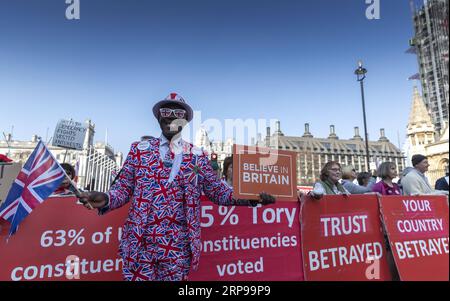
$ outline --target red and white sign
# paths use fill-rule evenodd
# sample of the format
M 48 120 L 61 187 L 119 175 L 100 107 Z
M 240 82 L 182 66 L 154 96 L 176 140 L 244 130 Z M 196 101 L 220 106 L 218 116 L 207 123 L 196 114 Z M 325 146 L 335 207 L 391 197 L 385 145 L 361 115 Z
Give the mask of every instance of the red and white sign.
M 384 196 L 380 198 L 380 205 L 390 242 L 396 264 L 401 280 L 409 280 L 413 281 L 424 280 L 449 280 L 449 209 L 446 196 Z
M 11 280 L 15 281 L 36 280 L 87 280 L 122 281 L 122 261 L 117 254 L 121 228 L 128 214 L 128 205 L 102 216 L 98 216 L 96 210 L 88 211 L 82 205 L 77 205 L 75 197 L 52 197 L 36 208 L 21 224 L 16 234 L 9 238 L 7 243 L 9 223 L 2 220 L 0 227 L 0 256 L 2 264 L 0 271 L 0 281 Z M 219 207 L 204 197 L 201 211 L 203 252 L 201 256 L 199 270 L 191 274 L 189 280 L 303 280 L 299 229 L 299 203 L 291 202 L 279 202 L 273 205 L 261 207 Z
M 202 252 L 199 268 L 196 272 L 191 272 L 188 280 L 207 281 L 283 281 L 303 281 L 299 217 L 299 211 L 300 207 L 298 202 L 287 202 L 279 201 L 275 204 L 267 206 L 247 207 L 238 206 L 234 207 L 216 205 L 204 198 L 202 205 Z
M 379 216 L 377 195 L 352 195 L 350 196 L 325 196 L 318 201 L 308 197 L 303 199 L 301 215 L 302 223 L 302 238 L 304 269 L 305 280 L 309 281 L 326 280 L 330 281 L 361 280 L 392 280 L 386 258 L 386 248 Z
M 118 245 L 121 234 L 121 228 L 128 214 L 127 205 L 104 216 L 98 216 L 97 210 L 89 211 L 81 205 L 77 205 L 75 197 L 51 197 L 37 207 L 20 225 L 17 232 L 7 240 L 9 227 L 9 223 L 1 219 L 0 244 L 0 257 L 3 265 L 0 271 L 0 280 L 12 280 L 16 281 L 25 280 L 77 280 L 122 280 L 122 260 L 117 257 Z
M 297 189 L 296 185 L 297 179 L 297 170 L 296 165 L 297 159 L 297 153 L 288 151 L 250 146 L 236 145 L 233 146 L 233 181 L 234 197 L 241 199 L 258 199 L 261 192 L 265 192 L 275 196 L 277 200 L 292 201 L 297 202 Z

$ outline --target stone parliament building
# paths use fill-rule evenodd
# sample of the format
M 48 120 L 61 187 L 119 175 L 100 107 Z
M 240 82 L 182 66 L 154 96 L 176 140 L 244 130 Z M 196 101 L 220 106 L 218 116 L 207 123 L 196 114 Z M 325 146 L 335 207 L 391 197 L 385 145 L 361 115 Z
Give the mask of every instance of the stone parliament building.
M 274 148 L 297 152 L 297 185 L 312 185 L 320 176 L 320 172 L 323 166 L 329 161 L 336 161 L 343 165 L 353 165 L 357 172 L 368 171 L 374 171 L 381 162 L 388 161 L 394 162 L 397 166 L 397 169 L 399 173 L 405 168 L 405 159 L 401 150 L 391 143 L 385 135 L 384 129 L 380 129 L 380 136 L 378 141 L 369 141 L 370 166 L 367 166 L 366 159 L 365 143 L 359 133 L 359 127 L 354 128 L 354 136 L 349 139 L 339 139 L 335 131 L 334 125 L 330 125 L 330 135 L 326 138 L 316 138 L 310 131 L 308 122 L 305 125 L 305 132 L 301 137 L 289 136 L 285 136 L 281 130 L 279 120 L 276 124 L 275 132 L 271 135 L 271 130 L 268 126 L 265 140 L 256 142 L 258 146 Z

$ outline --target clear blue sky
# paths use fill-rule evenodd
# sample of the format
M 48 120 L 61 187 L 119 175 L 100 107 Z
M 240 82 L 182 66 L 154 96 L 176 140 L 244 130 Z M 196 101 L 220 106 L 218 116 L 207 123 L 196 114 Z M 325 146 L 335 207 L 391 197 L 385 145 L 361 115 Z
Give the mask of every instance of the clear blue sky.
M 202 111 L 202 119 L 251 118 L 280 119 L 284 135 L 303 135 L 305 122 L 309 122 L 314 137 L 328 137 L 330 123 L 334 124 L 339 138 L 353 137 L 353 127 L 358 125 L 363 135 L 362 111 L 359 85 L 353 72 L 358 59 L 362 59 L 368 72 L 365 82 L 366 109 L 370 140 L 379 139 L 379 128 L 385 128 L 387 137 L 397 146 L 397 130 L 403 143 L 411 103 L 413 82 L 405 80 L 418 70 L 416 56 L 404 53 L 413 34 L 411 15 L 408 0 L 380 0 L 381 16 L 380 20 L 367 20 L 365 13 L 367 5 L 364 0 L 280 0 L 160 0 L 156 1 L 120 0 L 81 0 L 81 20 L 65 19 L 65 0 L 0 0 L 0 98 L 1 106 L 0 131 L 8 132 L 14 124 L 14 139 L 27 140 L 35 133 L 45 138 L 48 127 L 51 135 L 59 118 L 72 118 L 80 122 L 90 117 L 96 124 L 96 141 L 102 141 L 108 128 L 108 142 L 118 150 L 127 153 L 130 143 L 144 134 L 159 135 L 159 128 L 151 112 L 153 104 L 173 91 L 181 94 L 194 108 Z

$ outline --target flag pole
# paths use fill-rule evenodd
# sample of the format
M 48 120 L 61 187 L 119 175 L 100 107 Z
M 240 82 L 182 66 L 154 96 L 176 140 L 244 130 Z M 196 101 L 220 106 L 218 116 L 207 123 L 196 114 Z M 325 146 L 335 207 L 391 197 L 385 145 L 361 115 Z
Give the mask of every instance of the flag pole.
M 65 163 L 67 154 L 68 153 L 68 149 L 66 149 L 63 161 L 63 163 Z

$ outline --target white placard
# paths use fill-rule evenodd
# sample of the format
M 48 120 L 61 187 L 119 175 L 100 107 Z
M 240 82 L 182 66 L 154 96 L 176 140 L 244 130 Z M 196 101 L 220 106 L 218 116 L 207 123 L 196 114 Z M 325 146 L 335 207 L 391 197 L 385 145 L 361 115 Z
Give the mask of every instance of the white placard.
M 4 202 L 13 183 L 22 168 L 22 164 L 20 163 L 0 163 L 0 206 L 2 202 Z
M 82 124 L 82 123 L 70 120 L 60 120 L 57 125 L 54 134 L 52 141 L 52 145 L 70 149 L 82 150 L 87 129 L 86 125 Z

